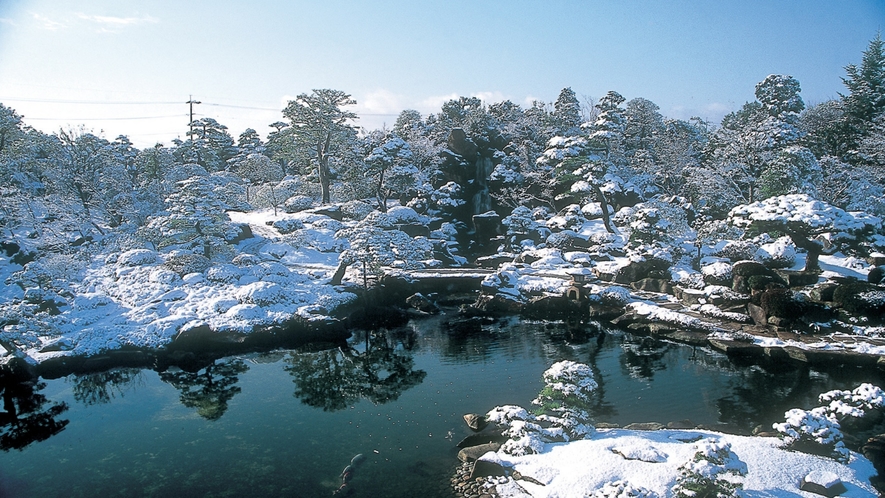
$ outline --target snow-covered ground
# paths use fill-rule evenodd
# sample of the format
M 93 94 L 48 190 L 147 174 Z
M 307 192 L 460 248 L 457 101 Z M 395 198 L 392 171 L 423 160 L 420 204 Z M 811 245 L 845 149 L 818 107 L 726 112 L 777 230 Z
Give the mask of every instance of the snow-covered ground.
M 247 333 L 260 326 L 278 324 L 297 316 L 306 320 L 323 320 L 340 305 L 356 297 L 328 284 L 337 265 L 341 242 L 333 238 L 334 232 L 319 227 L 332 219 L 313 215 L 274 215 L 273 211 L 265 210 L 248 213 L 230 213 L 233 222 L 250 224 L 254 236 L 240 243 L 232 263 L 212 264 L 208 268 L 196 267 L 191 271 L 174 271 L 167 262 L 171 256 L 146 249 L 135 249 L 94 259 L 82 272 L 80 280 L 69 284 L 72 297 L 66 297 L 59 313 L 36 323 L 27 320 L 6 327 L 5 332 L 28 344 L 23 351 L 31 361 L 40 362 L 61 355 L 92 355 L 126 346 L 157 348 L 167 345 L 180 331 L 206 325 L 213 330 Z M 305 232 L 306 243 L 296 244 L 265 224 L 282 218 L 299 220 L 309 230 Z M 28 299 L 18 286 L 7 285 L 1 297 L 7 301 Z M 18 267 L 0 258 L 0 278 L 6 280 Z
M 737 436 L 705 431 L 685 430 L 637 431 L 619 429 L 601 429 L 591 439 L 547 445 L 543 453 L 516 457 L 498 453 L 488 454 L 482 459 L 499 462 L 542 483 L 501 478 L 501 483 L 496 486 L 500 495 L 506 497 L 561 498 L 651 496 L 660 497 L 673 496 L 672 490 L 683 467 L 695 461 L 695 455 L 711 445 L 727 448 L 733 455 L 733 466 L 745 475 L 730 474 L 727 478 L 742 484 L 742 497 L 814 497 L 819 495 L 799 490 L 800 481 L 812 472 L 836 474 L 848 490 L 840 496 L 853 497 L 868 497 L 878 495 L 869 480 L 876 472 L 869 460 L 853 452 L 849 463 L 840 463 L 828 458 L 783 449 L 779 438 Z

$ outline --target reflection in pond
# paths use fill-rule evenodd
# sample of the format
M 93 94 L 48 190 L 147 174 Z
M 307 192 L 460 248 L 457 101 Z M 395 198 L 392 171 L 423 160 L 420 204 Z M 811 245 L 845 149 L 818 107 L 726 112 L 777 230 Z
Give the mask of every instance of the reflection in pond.
M 197 413 L 208 420 L 217 420 L 226 412 L 228 401 L 242 389 L 235 385 L 239 380 L 238 375 L 246 372 L 249 368 L 242 359 L 228 359 L 216 361 L 206 367 L 194 372 L 188 372 L 174 367 L 160 373 L 160 379 L 172 385 L 181 392 L 179 398 L 184 406 L 197 409 Z
M 122 397 L 127 387 L 135 383 L 143 384 L 143 377 L 139 368 L 122 368 L 101 372 L 95 372 L 72 376 L 68 380 L 73 383 L 72 391 L 75 400 L 85 405 L 91 405 L 107 403 L 118 396 Z
M 426 375 L 426 371 L 414 369 L 414 359 L 411 351 L 415 344 L 415 331 L 400 329 L 393 333 L 384 330 L 362 333 L 364 337 L 357 336 L 353 344 L 328 351 L 292 353 L 287 362 L 286 371 L 293 376 L 296 385 L 295 394 L 304 404 L 328 411 L 340 410 L 361 399 L 365 399 L 377 405 L 395 400 L 405 391 L 421 383 Z M 361 343 L 363 338 L 362 352 L 354 346 Z
M 637 337 L 635 340 L 623 342 L 621 346 L 624 352 L 621 361 L 622 368 L 632 377 L 639 379 L 652 380 L 656 371 L 660 371 L 666 369 L 667 365 L 664 359 L 667 353 L 672 346 L 670 343 L 659 341 L 649 337 Z
M 47 387 L 45 383 L 20 382 L 0 378 L 0 390 L 2 394 L 4 411 L 0 413 L 0 450 L 7 451 L 13 449 L 22 450 L 33 442 L 43 441 L 60 432 L 68 425 L 69 421 L 57 419 L 61 414 L 68 410 L 68 405 L 63 402 L 55 402 L 49 403 L 47 397 L 37 392 Z

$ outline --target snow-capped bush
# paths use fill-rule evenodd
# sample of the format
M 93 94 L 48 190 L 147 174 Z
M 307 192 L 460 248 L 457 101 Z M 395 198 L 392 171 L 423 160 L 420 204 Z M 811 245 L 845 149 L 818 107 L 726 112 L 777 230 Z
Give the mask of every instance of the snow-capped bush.
M 631 298 L 629 290 L 623 287 L 617 286 L 597 286 L 595 285 L 591 287 L 590 295 L 590 299 L 596 301 L 604 305 L 616 307 L 620 307 L 625 305 L 629 302 Z
M 150 272 L 148 279 L 149 282 L 173 286 L 181 281 L 181 276 L 177 273 L 167 268 L 157 267 Z
M 310 197 L 302 195 L 296 195 L 288 198 L 283 204 L 283 210 L 288 213 L 294 213 L 306 210 L 313 206 L 313 199 Z
M 577 230 L 581 228 L 587 220 L 578 204 L 571 204 L 562 209 L 557 215 L 552 217 L 546 222 L 546 226 L 552 230 Z
M 428 221 L 427 217 L 420 215 L 412 208 L 404 206 L 393 206 L 387 212 L 387 214 L 393 224 L 424 224 Z
M 209 281 L 226 284 L 232 283 L 238 280 L 243 274 L 241 268 L 233 264 L 224 264 L 210 267 L 206 273 L 206 277 Z
M 562 249 L 568 249 L 576 247 L 587 242 L 572 230 L 562 230 L 564 231 L 554 233 L 548 236 L 546 240 L 547 245 L 549 248 Z
M 181 253 L 169 256 L 163 264 L 164 266 L 182 276 L 191 273 L 202 273 L 210 267 L 211 263 L 209 259 L 202 255 L 187 253 Z
M 607 483 L 601 488 L 594 491 L 590 498 L 657 498 L 657 494 L 647 489 L 640 486 L 635 486 L 623 480 L 615 480 Z
M 733 262 L 745 260 L 752 260 L 756 254 L 759 247 L 751 241 L 747 240 L 738 240 L 736 241 L 723 241 L 714 248 L 713 255 L 717 257 L 726 258 Z
M 236 299 L 242 304 L 254 304 L 260 306 L 269 306 L 286 301 L 287 296 L 284 287 L 276 283 L 260 281 L 251 283 L 236 290 Z
M 245 253 L 241 253 L 236 256 L 232 259 L 231 263 L 240 267 L 251 266 L 260 263 L 261 259 L 257 256 L 253 254 Z
M 885 403 L 885 392 L 877 386 L 867 383 L 863 383 L 852 391 L 842 390 L 834 390 L 819 395 L 819 402 L 825 406 L 827 412 L 838 419 L 849 417 L 860 418 L 865 416 L 867 412 L 882 408 Z
M 458 233 L 456 226 L 450 222 L 443 222 L 439 229 L 431 231 L 430 236 L 432 238 L 446 240 L 454 240 Z
M 300 229 L 304 228 L 303 222 L 298 219 L 286 218 L 284 219 L 280 219 L 273 222 L 272 226 L 278 231 L 282 234 L 288 234 Z
M 375 209 L 367 203 L 357 200 L 353 200 L 344 203 L 340 206 L 341 212 L 344 218 L 355 221 L 361 221 L 370 213 Z
M 731 264 L 719 261 L 701 267 L 701 272 L 706 281 L 715 282 L 723 282 L 731 280 L 733 275 L 732 272 L 732 266 Z
M 770 243 L 761 245 L 754 255 L 754 259 L 772 268 L 786 268 L 790 267 L 795 263 L 796 255 L 796 247 L 790 238 L 785 236 L 777 239 Z
M 671 491 L 673 496 L 684 498 L 701 496 L 714 497 L 727 497 L 738 496 L 738 490 L 743 487 L 738 478 L 747 474 L 748 470 L 747 465 L 732 451 L 729 443 L 708 438 L 695 443 L 696 451 L 693 459 L 679 467 L 679 474 Z
M 773 428 L 782 434 L 787 447 L 801 446 L 805 443 L 812 443 L 827 448 L 833 458 L 840 461 L 847 462 L 849 457 L 849 452 L 844 444 L 840 424 L 828 412 L 827 407 L 818 407 L 811 410 L 791 409 L 785 413 L 786 422 L 773 424 Z
M 146 249 L 133 249 L 120 254 L 117 260 L 117 264 L 123 266 L 140 266 L 152 264 L 157 261 L 157 253 L 154 251 Z
M 297 248 L 311 248 L 321 252 L 340 252 L 344 250 L 348 244 L 346 239 L 335 237 L 335 232 L 323 229 L 305 229 L 301 230 L 297 230 L 284 239 L 285 242 Z

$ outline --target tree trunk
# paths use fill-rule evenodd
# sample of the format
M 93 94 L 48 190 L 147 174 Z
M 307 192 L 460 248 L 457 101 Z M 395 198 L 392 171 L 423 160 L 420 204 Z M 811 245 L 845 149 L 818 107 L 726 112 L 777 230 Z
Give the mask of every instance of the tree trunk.
M 793 230 L 786 230 L 785 232 L 797 247 L 803 249 L 807 252 L 806 263 L 803 271 L 820 271 L 819 260 L 820 255 L 823 253 L 823 245 L 816 241 L 810 239 L 806 236 Z
M 606 199 L 600 188 L 597 185 L 593 184 L 592 187 L 596 196 L 599 200 L 601 207 L 604 226 L 609 233 L 617 233 L 611 224 L 611 222 L 608 210 L 608 204 Z
M 334 286 L 341 285 L 344 276 L 347 268 L 349 265 L 343 259 L 339 264 L 332 278 L 329 283 Z

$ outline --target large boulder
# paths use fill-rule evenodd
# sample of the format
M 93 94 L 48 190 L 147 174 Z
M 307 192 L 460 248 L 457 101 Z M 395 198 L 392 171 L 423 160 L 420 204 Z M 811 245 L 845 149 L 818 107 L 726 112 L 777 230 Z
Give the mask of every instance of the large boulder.
M 847 313 L 862 315 L 871 318 L 882 318 L 885 314 L 885 288 L 864 282 L 855 281 L 853 282 L 844 283 L 834 290 L 833 300 L 843 308 Z
M 618 269 L 614 277 L 615 283 L 629 284 L 646 278 L 659 276 L 670 267 L 670 263 L 664 260 L 653 258 L 648 258 L 640 261 L 632 261 L 625 266 Z

